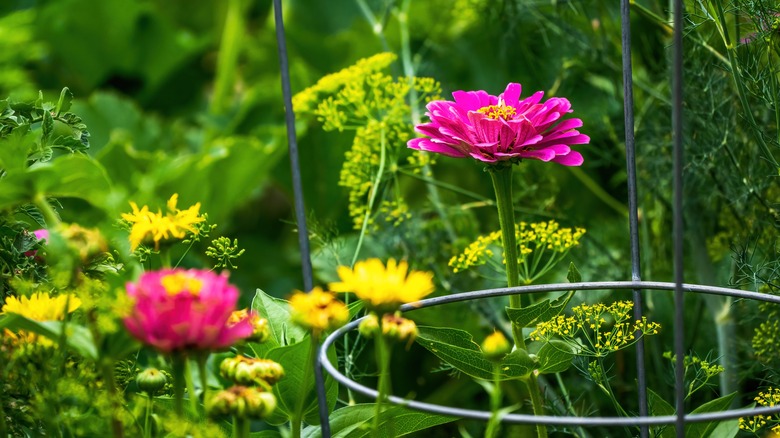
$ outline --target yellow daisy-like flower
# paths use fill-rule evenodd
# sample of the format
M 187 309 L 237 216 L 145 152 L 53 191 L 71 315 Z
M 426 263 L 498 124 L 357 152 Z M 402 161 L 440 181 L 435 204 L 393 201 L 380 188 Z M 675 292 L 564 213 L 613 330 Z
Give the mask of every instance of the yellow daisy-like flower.
M 130 238 L 131 250 L 135 250 L 139 245 L 145 242 L 154 242 L 155 249 L 159 249 L 159 245 L 161 241 L 172 239 L 184 239 L 187 233 L 197 234 L 198 230 L 195 225 L 205 221 L 204 217 L 199 214 L 200 202 L 184 210 L 177 209 L 178 194 L 173 194 L 167 203 L 167 212 L 164 216 L 160 210 L 156 213 L 151 212 L 147 205 L 139 209 L 136 203 L 130 202 L 132 213 L 122 213 L 122 219 L 128 222 L 131 226 Z
M 339 327 L 345 324 L 349 318 L 349 313 L 345 304 L 337 299 L 333 294 L 322 290 L 320 287 L 314 287 L 310 293 L 298 292 L 291 297 L 289 302 L 291 310 L 292 321 L 301 326 L 311 330 L 316 334 L 320 334 L 321 332 Z
M 20 298 L 12 296 L 7 298 L 6 302 L 0 313 L 14 313 L 36 321 L 59 321 L 65 318 L 66 313 L 72 313 L 81 306 L 81 300 L 73 294 L 65 294 L 54 297 L 50 297 L 49 293 L 39 293 L 32 294 L 29 298 L 25 296 Z M 41 345 L 51 345 L 52 343 L 48 339 L 40 338 L 35 334 L 21 331 L 17 334 L 5 329 L 5 335 L 17 341 L 21 338 L 29 342 L 35 342 L 37 339 Z
M 408 265 L 405 261 L 397 262 L 393 259 L 389 259 L 386 267 L 378 258 L 374 258 L 356 263 L 353 269 L 341 265 L 337 271 L 341 281 L 330 285 L 330 289 L 335 292 L 352 292 L 365 303 L 366 307 L 379 313 L 389 313 L 394 311 L 402 304 L 418 301 L 434 291 L 433 276 L 431 272 L 415 271 L 408 272 Z

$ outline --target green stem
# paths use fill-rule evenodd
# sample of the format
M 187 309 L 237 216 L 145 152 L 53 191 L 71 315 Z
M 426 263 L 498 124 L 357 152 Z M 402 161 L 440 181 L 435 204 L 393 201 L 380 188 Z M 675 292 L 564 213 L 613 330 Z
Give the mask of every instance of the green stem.
M 192 376 L 191 363 L 189 360 L 185 360 L 186 368 L 185 374 L 184 372 L 190 407 L 191 413 L 194 414 L 198 412 L 198 401 L 195 390 L 194 383 Z
M 380 332 L 375 335 L 376 358 L 379 370 L 378 388 L 377 386 L 378 395 L 375 406 L 375 413 L 372 426 L 372 437 L 377 438 L 381 436 L 379 430 L 381 423 L 380 416 L 381 418 L 382 408 L 384 401 L 390 393 L 390 374 L 389 370 L 390 360 L 390 351 L 385 338 Z
M 494 363 L 493 370 L 493 389 L 491 393 L 491 417 L 488 423 L 484 438 L 494 438 L 500 429 L 500 422 L 499 411 L 501 407 L 502 397 L 500 375 L 500 363 Z
M 302 380 L 300 383 L 303 389 L 301 397 L 297 400 L 297 404 L 291 418 L 291 422 L 292 438 L 300 438 L 301 434 L 304 411 L 310 390 L 313 383 L 313 365 L 317 350 L 318 341 L 312 333 L 307 360 L 303 368 L 304 372 Z
M 171 248 L 167 247 L 165 248 L 160 250 L 159 254 L 160 258 L 161 266 L 166 269 L 171 268 L 171 258 L 170 249 Z
M 214 86 L 214 92 L 211 104 L 211 114 L 220 114 L 224 112 L 236 77 L 236 68 L 241 48 L 241 41 L 245 31 L 245 24 L 243 18 L 243 0 L 228 0 L 227 9 L 217 63 L 217 76 Z
M 508 165 L 488 166 L 495 193 L 500 226 L 502 233 L 502 240 L 506 269 L 507 283 L 510 288 L 520 284 L 519 279 L 518 261 L 514 213 L 512 206 L 512 166 Z M 515 343 L 518 349 L 526 350 L 522 329 L 513 324 L 513 335 Z M 510 308 L 522 308 L 521 295 L 510 295 Z
M 524 379 L 531 397 L 534 415 L 545 415 L 544 404 L 541 394 L 536 375 L 532 373 L 525 379 Z M 537 438 L 547 438 L 547 430 L 544 424 L 536 424 Z
M 608 193 L 603 188 L 581 169 L 577 167 L 570 167 L 568 168 L 577 179 L 600 200 L 619 214 L 624 217 L 628 217 L 628 210 L 626 206 Z
M 110 398 L 111 410 L 111 417 L 109 420 L 113 438 L 121 438 L 124 436 L 124 432 L 122 423 L 117 416 L 117 413 L 122 409 L 118 399 L 119 397 L 114 376 L 113 364 L 111 361 L 103 360 L 100 366 L 105 387 Z
M 183 402 L 185 386 L 185 370 L 186 356 L 179 354 L 174 354 L 172 358 L 173 385 L 174 397 L 174 411 L 178 417 L 183 418 L 184 411 L 183 406 Z
M 357 260 L 367 231 L 368 224 L 373 207 L 384 172 L 386 161 L 386 136 L 384 123 L 381 123 L 380 140 L 380 161 L 378 170 L 375 178 L 370 190 L 369 200 L 359 236 L 357 245 L 351 263 L 351 267 L 353 267 Z
M 250 438 L 250 423 L 249 419 L 236 416 L 234 416 L 233 433 L 233 438 Z
M 208 384 L 206 363 L 207 359 L 207 354 L 206 353 L 202 354 L 199 354 L 196 359 L 197 364 L 203 393 L 203 402 L 204 410 L 208 399 Z
M 59 218 L 55 211 L 47 200 L 44 194 L 40 193 L 35 196 L 34 201 L 35 204 L 42 214 L 46 223 L 48 229 L 54 228 L 61 223 Z
M 144 423 L 144 438 L 151 438 L 151 415 L 153 408 L 153 395 L 147 392 L 147 398 L 148 396 L 147 402 Z

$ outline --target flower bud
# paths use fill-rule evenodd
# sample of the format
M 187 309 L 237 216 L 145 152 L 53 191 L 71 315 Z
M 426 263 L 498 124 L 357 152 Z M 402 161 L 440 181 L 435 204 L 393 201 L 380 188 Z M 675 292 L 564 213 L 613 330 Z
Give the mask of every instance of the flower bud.
M 267 389 L 272 385 L 279 381 L 284 375 L 284 370 L 281 365 L 271 360 L 250 358 L 239 355 L 235 357 L 225 359 L 220 365 L 220 372 L 223 377 L 230 380 L 240 385 L 260 385 Z
M 252 418 L 259 419 L 264 418 L 271 414 L 277 405 L 275 396 L 271 393 L 255 387 L 235 386 L 220 392 L 211 398 L 206 405 L 207 414 L 211 417 L 217 417 L 223 415 L 231 415 L 240 418 Z
M 228 320 L 227 325 L 230 326 L 234 325 L 242 321 L 247 320 L 250 322 L 253 328 L 253 332 L 251 336 L 246 339 L 247 341 L 261 343 L 267 341 L 270 336 L 270 330 L 268 320 L 264 318 L 261 318 L 257 312 L 246 309 L 233 311 Z
M 151 396 L 164 388 L 168 380 L 165 374 L 156 368 L 148 368 L 136 375 L 136 382 L 139 388 L 150 396 Z
M 498 331 L 496 331 L 486 337 L 481 346 L 484 355 L 488 360 L 495 361 L 499 361 L 511 351 L 512 346 L 502 333 Z
M 372 338 L 379 330 L 379 321 L 377 317 L 374 313 L 371 313 L 364 318 L 363 318 L 358 327 L 359 333 L 363 336 L 367 338 Z
M 382 334 L 387 338 L 399 341 L 407 341 L 407 349 L 416 338 L 418 333 L 416 325 L 412 320 L 401 317 L 397 311 L 395 314 L 385 314 L 382 318 Z

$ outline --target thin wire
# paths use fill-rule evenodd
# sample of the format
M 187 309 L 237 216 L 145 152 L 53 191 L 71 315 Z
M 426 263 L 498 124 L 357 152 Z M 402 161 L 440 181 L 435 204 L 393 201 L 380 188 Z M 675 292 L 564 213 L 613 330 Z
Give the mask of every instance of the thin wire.
M 629 215 L 629 226 L 632 268 L 632 281 L 641 281 L 640 261 L 637 190 L 633 106 L 634 108 L 631 47 L 630 5 L 628 0 L 621 0 L 622 57 L 623 70 L 625 144 L 626 156 Z M 636 356 L 639 416 L 648 416 L 647 390 L 644 339 L 640 338 L 636 345 Z M 635 320 L 641 320 L 643 315 L 642 304 L 642 295 L 640 290 L 636 289 L 633 292 L 633 312 Z M 649 427 L 643 424 L 640 428 L 640 437 L 645 438 L 649 437 Z
M 284 29 L 281 0 L 273 0 L 275 26 L 279 57 L 282 88 L 285 110 L 285 117 L 290 158 L 291 173 L 294 195 L 294 204 L 301 257 L 304 290 L 309 291 L 313 289 L 313 276 L 310 252 L 310 245 L 305 213 L 305 207 L 295 126 L 295 116 L 292 104 L 292 99 L 286 41 Z M 324 379 L 319 359 L 317 356 L 312 364 L 315 374 L 315 385 L 317 394 L 319 414 L 321 423 L 321 433 L 323 438 L 331 438 L 329 416 Z
M 451 303 L 517 294 L 524 294 L 572 290 L 583 291 L 608 290 L 628 290 L 641 289 L 647 291 L 675 291 L 679 286 L 688 293 L 711 294 L 780 304 L 780 296 L 712 286 L 644 281 L 611 281 L 603 282 L 566 283 L 524 286 L 474 291 L 432 298 L 402 306 L 401 310 L 407 312 Z M 680 415 L 620 417 L 587 417 L 507 414 L 502 417 L 502 422 L 516 424 L 540 424 L 589 427 L 594 426 L 645 426 L 669 424 L 677 424 Z M 378 397 L 377 391 L 359 384 L 340 373 L 338 369 L 332 365 L 327 357 L 327 351 L 335 342 L 347 332 L 356 329 L 363 318 L 351 322 L 328 336 L 321 345 L 318 357 L 325 371 L 339 383 L 358 393 L 373 399 Z M 444 406 L 404 399 L 396 396 L 391 396 L 387 399 L 394 404 L 429 413 L 484 421 L 488 421 L 493 414 L 489 411 L 480 411 Z M 780 413 L 780 405 L 770 407 L 746 408 L 699 414 L 683 415 L 683 421 L 690 423 L 717 421 L 752 416 Z
M 675 366 L 675 377 L 676 435 L 680 438 L 684 438 L 685 432 L 684 349 L 684 301 L 683 282 L 684 276 L 683 247 L 684 243 L 683 210 L 683 182 L 682 167 L 683 163 L 682 96 L 683 65 L 682 60 L 683 47 L 682 42 L 682 35 L 684 23 L 682 12 L 682 0 L 674 0 L 673 11 L 674 29 L 672 63 L 672 118 L 673 140 L 673 184 L 674 188 L 673 211 L 674 267 L 675 290 L 674 297 L 675 306 L 674 343 L 676 357 Z

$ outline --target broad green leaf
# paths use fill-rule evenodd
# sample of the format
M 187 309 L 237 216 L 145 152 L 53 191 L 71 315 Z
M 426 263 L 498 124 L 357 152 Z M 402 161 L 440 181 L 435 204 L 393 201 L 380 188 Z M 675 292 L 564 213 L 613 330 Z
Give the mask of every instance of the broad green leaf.
M 506 311 L 509 318 L 516 326 L 525 327 L 533 327 L 540 322 L 546 321 L 560 314 L 565 308 L 573 296 L 573 291 L 554 300 L 546 299 L 529 306 L 522 309 L 507 307 Z
M 648 389 L 648 407 L 651 415 L 657 416 L 675 415 L 675 408 L 672 406 L 659 395 L 651 389 Z M 674 425 L 659 425 L 651 428 L 651 432 L 656 436 L 660 438 L 674 438 L 676 437 Z
M 709 438 L 733 438 L 738 434 L 739 430 L 739 419 L 733 419 L 721 421 L 708 437 Z
M 271 334 L 270 339 L 263 344 L 253 344 L 253 346 L 260 345 L 264 351 L 270 350 L 271 348 L 293 344 L 300 341 L 306 336 L 307 332 L 291 322 L 289 306 L 288 301 L 273 297 L 258 288 L 251 306 L 260 316 L 268 320 Z
M 457 420 L 458 418 L 415 411 L 401 406 L 392 406 L 383 411 L 380 421 L 379 436 L 389 438 L 401 437 L 418 431 Z M 332 413 L 330 417 L 331 434 L 333 438 L 362 438 L 370 436 L 372 423 L 375 413 L 375 404 L 359 404 L 341 408 Z M 315 426 L 307 426 L 302 432 L 302 438 L 322 438 L 321 429 Z
M 575 266 L 573 262 L 571 262 L 569 268 L 567 276 L 567 280 L 571 283 L 578 283 L 582 281 L 582 278 L 580 273 L 576 266 Z
M 0 168 L 11 174 L 26 168 L 28 154 L 35 141 L 35 135 L 26 128 L 16 129 L 0 140 Z
M 32 202 L 39 193 L 49 197 L 71 197 L 83 199 L 98 207 L 104 206 L 106 194 L 110 192 L 110 183 L 105 171 L 99 163 L 85 155 L 70 155 L 45 163 L 41 163 L 23 172 L 10 175 L 0 180 L 0 210 Z
M 691 413 L 696 414 L 714 412 L 720 412 L 728 409 L 737 393 L 735 392 L 706 403 L 693 410 Z M 685 437 L 700 438 L 708 437 L 716 428 L 720 422 L 706 422 L 702 423 L 694 423 L 690 424 L 685 427 Z
M 285 376 L 274 386 L 273 391 L 277 399 L 277 407 L 272 416 L 266 419 L 268 423 L 277 425 L 282 424 L 290 420 L 303 400 L 304 420 L 309 424 L 318 424 L 319 420 L 316 394 L 314 386 L 314 378 L 312 361 L 310 356 L 311 338 L 307 337 L 303 340 L 295 344 L 275 348 L 267 353 L 267 358 L 281 364 L 285 371 Z M 338 390 L 336 382 L 332 378 L 326 377 L 326 386 L 328 402 L 331 409 L 335 406 Z M 329 359 L 336 361 L 334 349 L 333 356 Z
M 55 112 L 58 117 L 61 113 L 66 112 L 70 109 L 73 98 L 73 94 L 68 87 L 64 87 L 61 92 L 58 102 L 55 108 Z
M 537 353 L 538 367 L 538 371 L 542 373 L 552 373 L 563 372 L 569 368 L 576 353 L 568 343 L 556 340 L 553 340 L 544 344 Z
M 59 342 L 62 335 L 63 327 L 65 330 L 65 345 L 78 354 L 88 359 L 97 360 L 98 354 L 91 332 L 85 327 L 71 323 L 65 324 L 60 321 L 46 321 L 42 322 L 33 320 L 17 314 L 7 314 L 4 318 L 0 319 L 0 329 L 6 328 L 12 331 L 22 330 L 31 332 L 48 338 L 55 343 Z
M 416 341 L 443 361 L 460 371 L 472 377 L 488 380 L 493 379 L 493 362 L 488 361 L 484 356 L 479 346 L 473 340 L 472 336 L 467 332 L 457 329 L 420 326 Z M 526 376 L 537 366 L 536 362 L 525 351 L 516 350 L 504 358 L 500 363 L 501 379 L 504 380 L 518 378 Z

